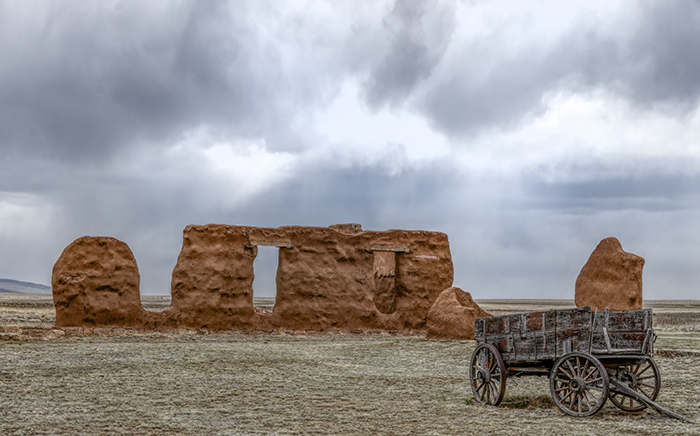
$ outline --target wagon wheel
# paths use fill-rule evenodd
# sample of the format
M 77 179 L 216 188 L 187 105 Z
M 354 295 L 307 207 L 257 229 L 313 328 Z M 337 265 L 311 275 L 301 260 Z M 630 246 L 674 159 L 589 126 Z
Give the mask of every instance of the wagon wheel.
M 490 344 L 479 344 L 472 355 L 470 369 L 470 379 L 472 390 L 477 402 L 497 406 L 501 401 L 504 395 L 506 382 L 506 373 L 504 363 L 500 354 L 496 348 Z
M 585 353 L 573 352 L 565 355 L 556 362 L 550 373 L 550 392 L 556 404 L 564 413 L 578 417 L 591 416 L 603 407 L 609 392 L 609 381 L 607 372 L 601 362 L 593 356 Z
M 653 401 L 657 398 L 661 385 L 661 379 L 659 370 L 655 362 L 652 358 L 646 358 L 644 362 L 640 364 L 627 364 L 616 367 L 609 375 L 626 384 L 631 388 L 641 393 Z M 646 403 L 641 402 L 637 399 L 616 391 L 613 386 L 610 390 L 609 397 L 613 404 L 623 410 L 630 412 L 637 412 L 643 410 L 647 407 Z

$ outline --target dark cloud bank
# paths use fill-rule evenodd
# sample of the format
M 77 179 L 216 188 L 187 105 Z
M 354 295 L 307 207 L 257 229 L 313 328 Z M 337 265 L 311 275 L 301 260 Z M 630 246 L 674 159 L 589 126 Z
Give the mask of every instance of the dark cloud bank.
M 266 226 L 297 224 L 323 226 L 344 222 L 358 222 L 368 229 L 404 228 L 438 230 L 450 234 L 457 284 L 478 297 L 572 298 L 575 277 L 600 238 L 618 236 L 627 250 L 646 257 L 645 290 L 649 298 L 697 298 L 698 199 L 700 170 L 682 176 L 672 168 L 638 168 L 626 175 L 591 161 L 592 168 L 572 168 L 570 180 L 547 181 L 535 170 L 509 176 L 468 174 L 450 157 L 427 162 L 408 162 L 389 172 L 394 162 L 350 165 L 340 159 L 312 157 L 326 146 L 311 130 L 310 119 L 334 100 L 344 80 L 358 81 L 362 100 L 371 110 L 406 110 L 424 117 L 459 150 L 469 149 L 474 138 L 512 129 L 545 110 L 544 96 L 561 91 L 586 94 L 600 89 L 649 113 L 662 112 L 682 119 L 697 110 L 700 82 L 700 2 L 629 3 L 629 12 L 614 33 L 582 18 L 564 36 L 513 54 L 496 31 L 469 41 L 457 40 L 458 21 L 454 3 L 396 2 L 381 16 L 338 21 L 337 32 L 330 33 L 312 13 L 276 13 L 274 6 L 258 3 L 184 2 L 160 4 L 123 1 L 116 4 L 77 2 L 70 7 L 52 2 L 0 3 L 0 125 L 0 220 L 0 277 L 49 283 L 51 265 L 70 241 L 85 234 L 114 236 L 130 244 L 140 265 L 144 292 L 165 294 L 181 242 L 181 231 L 187 224 L 212 222 Z M 236 197 L 238 186 L 223 186 L 195 162 L 177 162 L 177 172 L 168 172 L 168 151 L 199 128 L 224 141 L 264 140 L 265 151 L 287 153 L 295 159 L 286 179 L 229 204 L 212 198 Z M 8 230 L 18 209 L 35 218 L 17 231 Z M 598 175 L 576 179 L 576 172 Z

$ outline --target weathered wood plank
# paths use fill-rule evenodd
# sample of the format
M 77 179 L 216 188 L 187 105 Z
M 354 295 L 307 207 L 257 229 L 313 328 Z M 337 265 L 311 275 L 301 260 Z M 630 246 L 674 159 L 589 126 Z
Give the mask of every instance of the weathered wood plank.
M 528 363 L 546 360 L 553 360 L 571 351 L 592 352 L 596 354 L 643 353 L 645 340 L 648 342 L 648 332 L 651 327 L 651 309 L 619 312 L 592 312 L 589 306 L 580 308 L 508 315 L 497 317 L 477 319 L 475 325 L 475 337 L 478 342 L 492 343 L 499 351 L 507 364 Z

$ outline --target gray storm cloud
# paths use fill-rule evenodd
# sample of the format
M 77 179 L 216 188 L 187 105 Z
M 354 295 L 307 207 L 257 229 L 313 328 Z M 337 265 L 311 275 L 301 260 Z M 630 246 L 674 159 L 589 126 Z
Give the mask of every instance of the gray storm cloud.
M 652 297 L 694 297 L 700 268 L 694 260 L 700 238 L 695 229 L 699 210 L 700 144 L 691 131 L 700 125 L 700 2 L 624 2 L 562 15 L 553 2 L 512 7 L 494 2 L 328 2 L 301 6 L 272 2 L 122 2 L 0 2 L 0 236 L 0 277 L 48 283 L 51 267 L 66 244 L 85 234 L 114 236 L 130 244 L 139 263 L 145 293 L 166 293 L 186 224 L 222 223 L 270 226 L 294 224 L 323 226 L 358 221 L 367 229 L 407 228 L 443 231 L 450 235 L 457 283 L 477 296 L 571 298 L 576 274 L 600 238 L 619 236 L 625 249 L 646 257 L 645 292 Z M 393 126 L 366 125 L 356 113 L 340 113 L 333 123 L 375 139 L 365 144 L 319 125 L 340 96 L 349 96 L 363 116 L 423 126 L 416 138 L 391 138 Z M 576 121 L 569 125 L 561 121 L 568 109 Z
M 399 105 L 423 82 L 429 79 L 434 69 L 442 59 L 450 42 L 455 25 L 454 6 L 437 2 L 430 4 L 412 0 L 408 1 L 396 2 L 392 11 L 383 20 L 383 28 L 378 37 L 386 43 L 385 52 L 370 66 L 371 72 L 366 85 L 366 97 L 369 104 L 375 108 L 384 104 Z
M 678 110 L 686 112 L 697 107 L 700 85 L 697 78 L 700 74 L 700 2 L 671 1 L 628 4 L 618 29 L 609 29 L 592 20 L 584 20 L 554 41 L 534 41 L 517 52 L 506 56 L 509 40 L 498 36 L 498 32 L 469 42 L 460 51 L 454 66 L 442 77 L 436 78 L 417 104 L 440 129 L 453 134 L 470 134 L 481 129 L 497 126 L 512 126 L 531 114 L 540 114 L 545 110 L 544 99 L 548 93 L 567 92 L 590 92 L 603 89 L 651 110 Z

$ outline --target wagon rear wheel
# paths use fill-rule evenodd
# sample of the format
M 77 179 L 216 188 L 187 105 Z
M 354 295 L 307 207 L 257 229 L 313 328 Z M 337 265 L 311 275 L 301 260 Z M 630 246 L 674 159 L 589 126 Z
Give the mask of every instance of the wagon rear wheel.
M 653 359 L 649 357 L 645 359 L 643 363 L 639 364 L 628 364 L 622 365 L 609 369 L 609 376 L 615 378 L 622 383 L 639 392 L 653 401 L 657 398 L 661 385 L 661 378 L 659 370 Z M 617 391 L 611 386 L 609 397 L 613 404 L 619 408 L 629 412 L 637 412 L 645 409 L 647 405 L 634 398 Z
M 476 347 L 471 359 L 470 370 L 470 379 L 472 390 L 477 402 L 497 406 L 501 401 L 504 395 L 506 382 L 506 373 L 504 363 L 500 354 L 494 346 L 490 344 L 481 344 Z
M 609 381 L 607 372 L 601 362 L 593 356 L 585 353 L 575 352 L 565 355 L 556 362 L 550 373 L 550 392 L 555 403 L 564 413 L 578 417 L 592 416 L 602 408 L 608 396 L 609 390 Z

